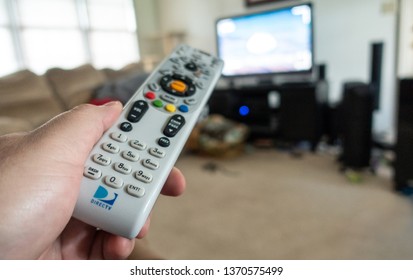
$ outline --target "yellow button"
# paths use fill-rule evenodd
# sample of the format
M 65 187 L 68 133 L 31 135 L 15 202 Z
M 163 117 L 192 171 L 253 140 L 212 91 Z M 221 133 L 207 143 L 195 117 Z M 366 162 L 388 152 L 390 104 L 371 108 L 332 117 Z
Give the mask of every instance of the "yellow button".
M 176 111 L 176 109 L 175 105 L 171 104 L 167 104 L 165 107 L 165 108 L 167 111 L 172 113 Z
M 171 82 L 170 86 L 172 89 L 177 91 L 178 92 L 182 93 L 186 91 L 187 87 L 187 86 L 184 82 L 177 80 L 175 80 Z

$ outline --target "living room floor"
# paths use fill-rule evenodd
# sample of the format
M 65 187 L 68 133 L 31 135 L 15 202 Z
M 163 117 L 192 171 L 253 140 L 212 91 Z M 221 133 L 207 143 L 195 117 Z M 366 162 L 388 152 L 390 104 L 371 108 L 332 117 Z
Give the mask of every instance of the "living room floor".
M 188 154 L 182 154 L 176 165 L 185 173 L 187 181 L 187 190 L 180 198 L 160 197 L 152 215 L 151 228 L 147 238 L 151 247 L 162 257 L 168 259 L 413 259 L 413 200 L 394 192 L 390 178 L 374 175 L 366 171 L 362 176 L 362 181 L 358 183 L 351 182 L 340 172 L 335 157 L 327 153 L 306 153 L 301 157 L 293 157 L 290 153 L 269 149 L 254 149 L 240 156 L 230 159 L 217 159 Z

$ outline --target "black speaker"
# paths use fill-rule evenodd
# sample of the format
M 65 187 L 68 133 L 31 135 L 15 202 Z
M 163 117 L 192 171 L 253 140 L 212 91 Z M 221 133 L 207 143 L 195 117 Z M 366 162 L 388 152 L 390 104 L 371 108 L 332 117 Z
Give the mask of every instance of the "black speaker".
M 326 64 L 319 64 L 317 67 L 317 79 L 318 81 L 322 81 L 326 80 L 326 70 L 327 72 L 326 66 L 327 68 Z
M 320 99 L 319 100 L 316 83 L 291 83 L 287 84 L 283 84 L 279 89 L 280 93 L 281 93 L 279 115 L 279 135 L 281 139 L 289 142 L 310 141 L 314 150 L 322 135 L 324 125 L 323 120 L 324 107 L 325 105 L 324 100 Z
M 379 109 L 381 85 L 382 60 L 383 54 L 384 43 L 381 42 L 371 43 L 371 60 L 370 65 L 371 63 L 370 76 L 370 90 L 373 96 L 374 108 L 375 109 Z
M 397 190 L 403 190 L 406 188 L 413 188 L 413 79 L 401 79 L 399 82 L 398 117 L 397 131 L 397 140 L 395 150 L 396 154 L 395 169 L 395 177 L 394 177 Z
M 340 116 L 340 131 L 342 142 L 342 151 L 341 160 L 344 167 L 358 169 L 370 166 L 371 151 L 372 145 L 372 124 L 373 102 L 373 97 L 368 84 L 356 82 L 344 83 L 343 93 L 343 97 L 339 114 Z

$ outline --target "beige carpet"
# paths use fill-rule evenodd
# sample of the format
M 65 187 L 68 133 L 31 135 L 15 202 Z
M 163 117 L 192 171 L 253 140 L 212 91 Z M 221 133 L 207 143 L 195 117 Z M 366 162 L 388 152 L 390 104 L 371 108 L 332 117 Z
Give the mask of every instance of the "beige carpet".
M 326 154 L 306 154 L 300 158 L 295 158 L 287 153 L 278 152 L 272 149 L 265 149 L 252 152 L 231 160 L 218 160 L 190 155 L 182 155 L 177 165 L 184 173 L 187 179 L 187 190 L 183 196 L 178 198 L 161 197 L 155 207 L 148 239 L 152 248 L 163 257 L 169 259 L 413 259 L 413 203 L 410 199 L 394 193 L 390 179 L 378 177 L 367 173 L 363 175 L 363 182 L 358 184 L 350 183 L 343 174 L 339 172 L 334 157 Z

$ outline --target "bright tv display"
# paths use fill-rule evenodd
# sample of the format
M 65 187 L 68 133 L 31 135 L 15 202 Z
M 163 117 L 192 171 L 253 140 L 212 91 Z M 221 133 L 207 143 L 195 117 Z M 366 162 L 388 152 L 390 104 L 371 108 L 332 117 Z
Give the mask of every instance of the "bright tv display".
M 217 44 L 218 56 L 224 60 L 225 64 L 223 71 L 223 76 L 267 75 L 272 74 L 287 73 L 310 72 L 313 66 L 313 35 L 312 4 L 301 4 L 294 6 L 279 8 L 279 9 L 244 15 L 222 18 L 216 21 L 216 26 Z

